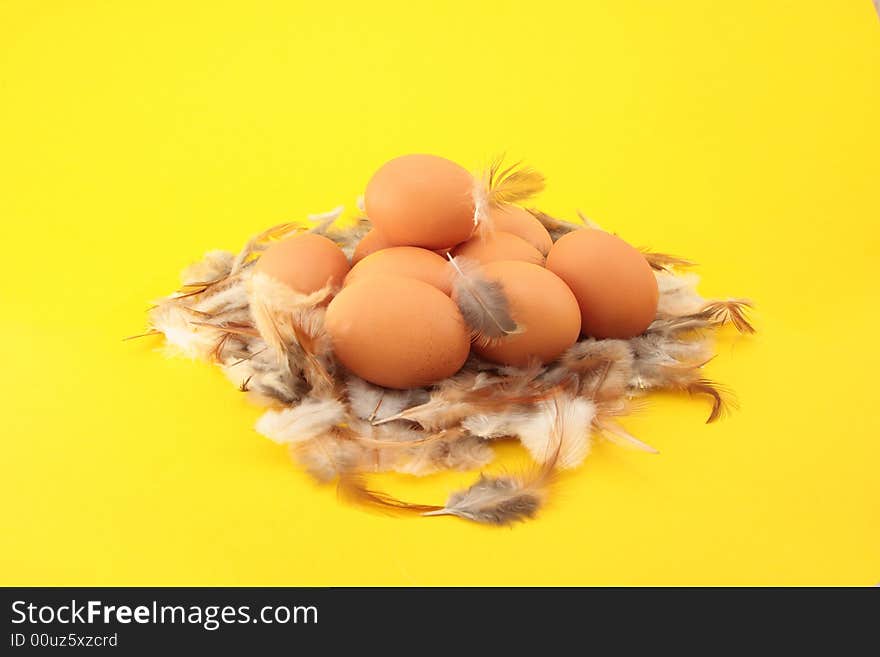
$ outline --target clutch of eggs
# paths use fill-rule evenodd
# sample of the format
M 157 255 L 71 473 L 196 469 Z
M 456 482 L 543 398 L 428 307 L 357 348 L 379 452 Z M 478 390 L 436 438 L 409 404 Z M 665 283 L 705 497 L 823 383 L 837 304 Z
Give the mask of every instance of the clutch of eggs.
M 354 374 L 377 385 L 401 389 L 430 385 L 457 373 L 472 352 L 499 365 L 521 366 L 533 361 L 553 362 L 582 335 L 597 338 L 631 338 L 644 332 L 657 315 L 658 286 L 650 266 L 640 252 L 616 236 L 590 228 L 578 229 L 553 242 L 546 228 L 527 210 L 510 204 L 489 207 L 489 231 L 475 232 L 474 176 L 455 162 L 434 155 L 412 154 L 393 159 L 379 168 L 368 182 L 364 198 L 366 213 L 373 227 L 355 248 L 351 263 L 335 243 L 322 236 L 304 233 L 279 241 L 265 251 L 254 268 L 298 293 L 308 294 L 329 286 L 335 294 L 327 307 L 324 325 L 338 361 Z M 488 343 L 473 342 L 453 293 L 454 270 L 447 258 L 458 257 L 478 263 L 481 276 L 502 286 L 518 331 Z

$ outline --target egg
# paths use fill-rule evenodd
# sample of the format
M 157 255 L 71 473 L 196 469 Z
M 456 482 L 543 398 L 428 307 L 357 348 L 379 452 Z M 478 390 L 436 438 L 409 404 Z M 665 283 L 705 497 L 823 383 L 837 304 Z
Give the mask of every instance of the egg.
M 508 300 L 511 316 L 521 328 L 521 332 L 503 338 L 488 345 L 474 344 L 473 350 L 485 359 L 504 365 L 525 366 L 535 359 L 545 363 L 553 361 L 578 340 L 581 319 L 576 297 L 562 280 L 550 271 L 534 264 L 518 261 L 498 261 L 482 266 L 483 275 L 489 279 L 500 283 Z
M 537 249 L 528 242 L 514 234 L 502 231 L 495 231 L 485 236 L 476 235 L 453 250 L 453 255 L 465 257 L 484 264 L 496 261 L 509 260 L 517 260 L 541 266 L 544 262 L 545 258 Z
M 473 230 L 474 206 L 472 195 L 474 179 L 466 169 L 447 159 L 433 155 L 411 154 L 393 159 L 378 169 L 367 184 L 364 196 L 366 213 L 377 230 L 393 245 L 422 247 L 432 250 L 448 248 L 468 239 Z
M 553 243 L 549 232 L 537 218 L 525 209 L 512 205 L 490 206 L 489 218 L 495 230 L 503 231 L 514 234 L 528 242 L 538 250 L 541 254 L 546 256 L 549 252 Z
M 374 228 L 365 234 L 355 247 L 352 257 L 352 265 L 356 265 L 361 260 L 367 256 L 377 251 L 393 246 L 383 235 Z
M 583 334 L 597 338 L 631 338 L 644 332 L 656 316 L 659 295 L 657 281 L 649 264 L 640 252 L 617 236 L 596 229 L 578 229 L 558 239 L 548 255 L 546 266 L 568 284 L 577 299 L 581 310 Z
M 329 285 L 334 288 L 341 286 L 350 268 L 347 257 L 335 243 L 326 237 L 309 233 L 301 233 L 275 243 L 266 250 L 257 261 L 254 269 L 255 273 L 264 273 L 302 294 L 309 294 Z
M 335 355 L 339 362 L 356 375 L 374 384 L 390 388 L 403 389 L 426 386 L 453 375 L 462 367 L 469 354 L 470 338 L 459 310 L 451 298 L 433 286 L 420 280 L 398 276 L 377 275 L 368 277 L 344 288 L 328 306 L 324 326 L 330 338 Z
M 452 271 L 447 260 L 435 252 L 420 248 L 404 246 L 387 248 L 368 255 L 351 269 L 344 282 L 346 286 L 370 276 L 380 274 L 395 275 L 418 279 L 435 287 L 448 295 L 451 293 Z

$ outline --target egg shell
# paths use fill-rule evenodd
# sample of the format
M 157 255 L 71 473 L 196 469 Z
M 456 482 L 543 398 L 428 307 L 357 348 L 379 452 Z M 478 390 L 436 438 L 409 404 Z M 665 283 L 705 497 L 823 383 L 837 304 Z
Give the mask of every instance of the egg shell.
M 343 289 L 328 306 L 324 326 L 331 340 L 336 358 L 354 374 L 374 384 L 390 388 L 405 389 L 426 386 L 456 374 L 468 357 L 470 344 L 469 333 L 455 303 L 436 288 L 420 280 L 396 276 L 377 275 L 365 278 Z
M 435 287 L 448 295 L 451 293 L 452 271 L 447 260 L 436 253 L 422 248 L 405 246 L 386 248 L 369 255 L 351 269 L 344 282 L 344 286 L 350 285 L 366 277 L 380 274 L 401 276 L 418 279 Z
M 545 258 L 537 249 L 525 240 L 511 233 L 500 231 L 494 231 L 485 236 L 476 235 L 453 250 L 453 255 L 465 257 L 484 264 L 497 261 L 516 260 L 543 266 Z
M 657 281 L 649 264 L 640 252 L 617 236 L 596 229 L 582 229 L 570 232 L 556 241 L 547 259 L 547 268 L 567 283 L 577 299 L 581 310 L 583 334 L 597 338 L 631 338 L 644 332 L 655 318 L 659 296 Z
M 483 274 L 488 278 L 500 283 L 507 297 L 513 319 L 520 325 L 522 332 L 505 337 L 488 345 L 474 344 L 473 350 L 485 359 L 504 365 L 521 366 L 529 364 L 534 358 L 544 363 L 552 362 L 577 341 L 580 331 L 580 313 L 576 298 L 566 284 L 552 272 L 534 264 L 518 261 L 498 261 L 482 266 Z
M 351 264 L 354 266 L 367 256 L 377 251 L 393 246 L 381 233 L 374 228 L 372 228 L 365 234 L 355 247 L 352 257 Z
M 492 206 L 489 211 L 489 218 L 495 230 L 511 233 L 523 239 L 532 245 L 544 256 L 548 254 L 553 244 L 551 236 L 547 230 L 536 217 L 521 207 L 509 205 Z
M 268 248 L 256 262 L 255 272 L 261 272 L 281 282 L 296 291 L 305 294 L 309 294 L 329 285 L 335 288 L 340 287 L 350 268 L 347 257 L 335 243 L 326 237 L 310 233 L 302 233 L 277 242 Z
M 447 159 L 433 155 L 413 154 L 395 158 L 379 168 L 367 184 L 364 196 L 366 212 L 376 229 L 393 245 L 422 247 L 432 250 L 448 248 L 468 239 L 473 230 L 474 202 L 472 197 L 473 177 L 466 169 Z

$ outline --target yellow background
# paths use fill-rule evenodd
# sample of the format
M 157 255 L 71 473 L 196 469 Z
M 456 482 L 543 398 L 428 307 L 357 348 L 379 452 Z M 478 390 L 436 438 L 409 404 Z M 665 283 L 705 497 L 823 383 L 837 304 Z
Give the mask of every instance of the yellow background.
M 869 0 L 418 2 L 129 2 L 0 0 L 0 218 L 4 269 L 0 315 L 0 462 L 0 583 L 121 585 L 566 584 L 873 584 L 880 581 L 880 448 L 877 379 L 880 109 L 880 25 Z M 502 150 L 544 171 L 550 183 L 538 206 L 569 217 L 577 209 L 633 242 L 698 260 L 704 295 L 747 295 L 757 300 L 759 333 L 753 340 L 725 333 L 708 373 L 737 391 L 741 410 L 716 425 L 704 426 L 705 402 L 659 395 L 625 425 L 662 451 L 657 457 L 601 443 L 583 467 L 563 479 L 551 507 L 537 521 L 509 529 L 484 528 L 453 519 L 390 519 L 339 504 L 333 488 L 316 486 L 288 460 L 286 452 L 252 430 L 259 412 L 210 365 L 162 357 L 157 338 L 124 343 L 119 338 L 142 330 L 147 302 L 176 288 L 178 270 L 210 248 L 237 249 L 248 236 L 271 224 L 354 202 L 374 168 L 392 156 L 410 151 L 437 152 L 474 169 Z M 375 483 L 408 499 L 436 504 L 475 475 L 454 473 L 423 479 L 379 475 Z M 501 464 L 519 464 L 523 454 L 514 446 L 502 450 Z

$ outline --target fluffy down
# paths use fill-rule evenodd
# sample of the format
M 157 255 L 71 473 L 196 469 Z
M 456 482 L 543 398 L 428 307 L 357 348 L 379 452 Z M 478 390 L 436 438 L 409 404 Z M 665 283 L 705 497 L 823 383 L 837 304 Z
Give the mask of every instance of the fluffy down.
M 291 444 L 306 441 L 326 433 L 334 426 L 344 421 L 347 414 L 344 405 L 335 399 L 306 399 L 298 405 L 280 410 L 269 410 L 260 417 L 256 424 L 256 430 L 263 435 L 280 444 Z

